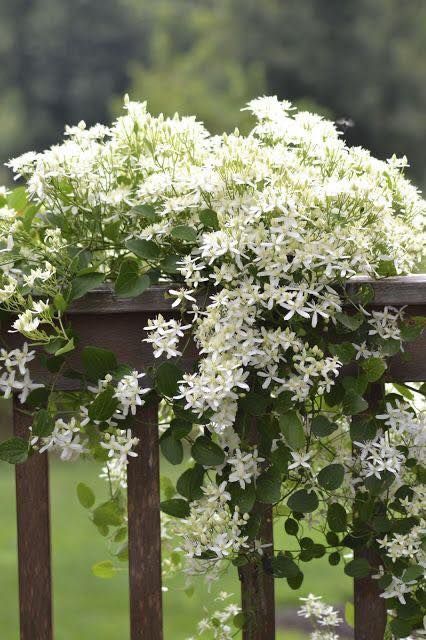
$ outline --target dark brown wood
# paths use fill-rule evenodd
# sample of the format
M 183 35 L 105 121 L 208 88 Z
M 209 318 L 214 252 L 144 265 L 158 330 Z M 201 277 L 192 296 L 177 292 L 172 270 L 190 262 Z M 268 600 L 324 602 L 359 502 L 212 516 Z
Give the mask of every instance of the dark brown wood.
M 363 578 L 354 579 L 355 634 L 354 635 L 355 640 L 383 640 L 387 622 L 387 613 L 386 600 L 380 597 L 381 592 L 376 579 L 370 575 Z M 373 575 L 379 573 L 380 559 L 378 554 L 374 549 L 366 548 L 359 548 L 354 550 L 354 559 L 362 558 L 367 559 L 370 565 L 374 568 Z M 378 406 L 384 394 L 384 385 L 379 382 L 372 385 L 367 398 L 370 409 Z
M 32 455 L 25 463 L 19 464 L 15 467 L 17 518 L 19 587 L 20 621 L 20 640 L 52 640 L 52 600 L 51 577 L 49 485 L 48 476 L 48 458 L 46 453 Z M 13 417 L 15 435 L 24 438 L 28 438 L 28 431 L 32 419 L 19 411 L 19 403 L 15 398 Z
M 354 599 L 355 621 L 355 632 L 354 636 L 355 640 L 383 640 L 387 622 L 387 617 L 386 600 L 380 597 L 380 590 L 377 581 L 369 577 L 354 579 Z M 367 559 L 372 567 L 378 568 L 379 564 L 379 560 L 377 555 L 372 549 L 359 549 L 354 552 L 354 558 L 363 558 Z
M 130 618 L 131 640 L 163 640 L 162 621 L 161 549 L 161 533 L 160 520 L 158 421 L 158 405 L 154 403 L 148 407 L 141 408 L 138 412 L 133 432 L 139 439 L 139 443 L 135 450 L 139 456 L 129 458 L 128 473 L 128 506 L 129 552 L 130 605 Z
M 177 288 L 176 284 L 171 282 L 154 286 L 135 298 L 127 299 L 119 298 L 108 284 L 93 290 L 86 296 L 73 302 L 72 309 L 73 314 L 87 313 L 98 314 L 150 312 L 160 312 L 170 310 L 174 298 L 168 295 L 168 290 Z M 426 274 L 413 275 L 375 280 L 365 277 L 354 277 L 347 285 L 347 290 L 351 293 L 361 284 L 367 283 L 371 285 L 375 293 L 373 304 L 381 306 L 386 305 L 400 306 L 409 305 L 426 305 Z
M 239 569 L 239 576 L 241 583 L 241 600 L 245 623 L 243 630 L 243 640 L 275 640 L 275 606 L 274 579 L 272 575 L 266 572 L 261 561 L 247 564 Z M 264 548 L 265 557 L 273 554 L 273 530 L 272 507 L 258 504 L 254 510 L 262 514 L 262 525 L 260 535 L 262 544 L 271 545 Z

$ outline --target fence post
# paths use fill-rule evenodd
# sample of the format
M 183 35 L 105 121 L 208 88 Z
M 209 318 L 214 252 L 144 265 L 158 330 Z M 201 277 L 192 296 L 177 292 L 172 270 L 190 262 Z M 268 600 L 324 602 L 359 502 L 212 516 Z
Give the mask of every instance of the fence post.
M 48 463 L 47 453 L 35 453 L 24 463 L 15 466 L 16 489 L 19 587 L 20 628 L 20 640 L 52 640 L 52 600 L 51 577 L 50 536 L 50 517 Z M 27 440 L 32 418 L 21 412 L 17 401 L 14 397 L 13 412 L 14 435 Z
M 354 579 L 354 599 L 355 631 L 354 636 L 355 640 L 383 640 L 387 623 L 387 613 L 386 600 L 380 597 L 380 589 L 376 580 L 369 576 L 362 578 Z M 354 558 L 362 558 L 367 559 L 371 566 L 379 571 L 380 561 L 378 554 L 374 550 L 366 548 L 361 548 L 354 551 Z M 384 388 L 382 383 L 377 383 L 372 386 L 367 398 L 370 408 L 375 410 L 378 406 L 384 393 Z
M 139 443 L 135 449 L 138 456 L 129 458 L 128 473 L 128 502 L 130 613 L 131 640 L 163 640 L 162 623 L 161 545 L 159 470 L 158 403 L 156 402 L 138 410 L 133 430 L 134 435 L 139 438 Z
M 243 640 L 275 640 L 275 607 L 274 578 L 272 573 L 266 572 L 261 562 L 253 562 L 239 568 L 239 576 L 241 583 L 241 593 L 242 611 L 244 615 L 245 623 L 243 629 Z M 261 543 L 272 546 L 265 547 L 264 552 L 265 556 L 273 554 L 273 528 L 272 507 L 258 504 L 254 506 L 256 512 L 262 514 L 262 521 L 260 533 Z

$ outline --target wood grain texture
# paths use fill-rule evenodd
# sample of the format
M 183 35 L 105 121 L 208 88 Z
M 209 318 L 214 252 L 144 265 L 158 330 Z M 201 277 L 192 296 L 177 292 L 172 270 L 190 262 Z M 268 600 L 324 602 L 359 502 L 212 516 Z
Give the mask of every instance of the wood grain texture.
M 52 601 L 51 578 L 49 488 L 48 475 L 48 459 L 46 453 L 40 455 L 36 453 L 24 463 L 15 466 L 16 487 L 19 586 L 20 640 L 52 640 Z M 31 418 L 18 411 L 17 401 L 15 398 L 13 418 L 15 435 L 27 439 Z
M 173 283 L 166 283 L 151 287 L 139 296 L 130 299 L 120 298 L 115 294 L 111 286 L 107 285 L 92 290 L 89 294 L 74 302 L 70 310 L 71 315 L 89 314 L 134 313 L 156 311 L 160 312 L 170 310 L 174 298 L 168 296 L 169 289 L 174 287 Z M 426 274 L 413 275 L 375 280 L 365 277 L 354 277 L 347 285 L 348 292 L 353 293 L 359 285 L 367 283 L 371 285 L 374 291 L 374 305 L 392 305 L 396 306 L 413 305 L 426 305 Z M 202 300 L 202 293 L 199 298 Z
M 354 579 L 354 593 L 355 627 L 354 636 L 355 640 L 383 640 L 387 622 L 387 609 L 386 600 L 380 597 L 381 591 L 376 580 L 372 578 L 372 574 L 366 577 Z M 377 552 L 373 549 L 365 547 L 354 549 L 354 559 L 366 559 L 373 568 L 373 575 L 379 572 L 380 558 Z M 367 397 L 370 408 L 377 408 L 385 392 L 384 385 L 379 382 L 372 385 Z
M 245 620 L 242 636 L 244 640 L 275 640 L 275 603 L 274 580 L 272 573 L 265 571 L 262 562 L 253 562 L 239 568 L 239 576 L 241 584 L 241 605 Z M 255 506 L 255 511 L 262 514 L 262 524 L 259 538 L 263 544 L 271 545 L 264 549 L 266 559 L 273 551 L 273 530 L 272 507 L 259 504 Z
M 380 597 L 380 591 L 377 581 L 369 577 L 354 579 L 354 595 L 355 625 L 354 640 L 383 640 L 387 622 L 387 615 L 386 600 Z M 377 568 L 379 565 L 379 559 L 377 555 L 373 550 L 367 549 L 358 549 L 354 551 L 354 558 L 358 559 L 362 558 L 367 559 L 371 566 Z
M 130 611 L 131 640 L 163 640 L 162 623 L 161 544 L 159 474 L 158 413 L 158 403 L 139 409 L 133 432 L 140 440 L 135 450 L 139 456 L 129 458 L 128 473 L 128 504 Z

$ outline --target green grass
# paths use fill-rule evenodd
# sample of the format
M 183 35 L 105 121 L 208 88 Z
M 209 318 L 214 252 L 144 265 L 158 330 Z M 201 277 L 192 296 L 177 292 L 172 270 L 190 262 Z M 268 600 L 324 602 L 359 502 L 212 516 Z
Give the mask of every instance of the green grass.
M 91 575 L 91 565 L 108 557 L 105 541 L 94 528 L 75 496 L 75 485 L 81 480 L 92 486 L 101 498 L 105 493 L 105 485 L 98 478 L 99 467 L 90 463 L 65 464 L 54 461 L 51 471 L 52 531 L 55 627 L 57 640 L 126 640 L 128 636 L 128 597 L 127 574 L 125 570 L 111 580 L 101 580 Z M 0 531 L 0 600 L 1 640 L 14 640 L 18 638 L 16 540 L 13 468 L 0 463 L 0 503 L 2 507 Z M 164 594 L 165 625 L 165 640 L 182 640 L 195 633 L 196 622 L 203 616 L 203 606 L 214 606 L 215 589 L 209 594 L 200 580 L 192 597 L 188 598 L 183 591 L 182 580 L 175 579 L 169 592 Z M 342 603 L 350 598 L 351 585 L 340 567 L 331 569 L 326 560 L 318 560 L 304 566 L 305 582 L 300 592 L 292 592 L 283 581 L 276 580 L 277 607 L 296 606 L 300 596 L 310 592 L 321 594 L 331 603 Z M 228 576 L 220 583 L 220 589 L 233 593 L 238 600 L 239 585 L 236 577 Z M 305 635 L 280 630 L 278 638 L 288 640 L 305 640 Z M 277 530 L 277 538 L 283 538 Z

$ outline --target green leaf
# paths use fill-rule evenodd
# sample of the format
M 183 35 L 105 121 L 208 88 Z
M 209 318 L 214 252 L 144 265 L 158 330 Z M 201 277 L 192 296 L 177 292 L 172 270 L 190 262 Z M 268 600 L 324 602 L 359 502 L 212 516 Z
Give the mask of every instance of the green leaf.
M 116 411 L 119 404 L 118 399 L 114 397 L 115 389 L 111 386 L 107 386 L 95 399 L 89 406 L 88 411 L 88 415 L 91 420 L 103 422 L 111 418 Z
M 316 493 L 313 491 L 308 492 L 306 489 L 301 489 L 292 494 L 289 498 L 287 502 L 288 507 L 294 512 L 303 513 L 309 513 L 313 512 L 317 509 L 319 505 L 319 501 Z
M 28 456 L 28 442 L 18 437 L 14 437 L 10 439 L 5 441 L 0 444 L 0 459 L 11 464 L 16 464 L 24 462 Z
M 160 445 L 161 451 L 164 456 L 171 464 L 176 465 L 181 463 L 184 455 L 182 442 L 174 437 L 172 436 L 169 429 L 160 437 Z
M 197 230 L 192 227 L 185 225 L 180 225 L 173 228 L 170 235 L 174 238 L 186 242 L 195 243 L 197 239 Z
M 358 558 L 351 561 L 345 566 L 344 571 L 348 576 L 355 578 L 362 578 L 367 576 L 371 573 L 371 568 L 369 562 L 364 558 Z
M 67 305 L 66 301 L 64 297 L 61 293 L 57 293 L 53 298 L 53 302 L 55 307 L 58 311 L 63 312 L 67 309 Z
M 391 621 L 390 626 L 394 638 L 406 638 L 411 635 L 412 628 L 412 624 L 407 620 L 403 620 L 398 618 Z
M 270 406 L 271 402 L 270 396 L 262 394 L 255 392 L 248 392 L 245 397 L 240 400 L 240 405 L 241 409 L 251 415 L 260 416 L 266 413 L 268 406 Z
M 106 374 L 111 373 L 118 365 L 116 357 L 114 353 L 108 350 L 96 347 L 88 346 L 83 349 L 82 356 L 82 360 L 86 375 L 91 381 L 97 381 L 105 378 Z
M 170 426 L 170 431 L 174 438 L 179 440 L 186 437 L 191 433 L 193 425 L 189 422 L 182 419 L 176 419 L 176 418 L 171 421 Z
M 354 628 L 354 617 L 355 615 L 354 604 L 350 602 L 346 602 L 345 605 L 345 620 L 348 625 L 352 628 Z
M 363 416 L 353 418 L 350 425 L 350 434 L 352 441 L 357 441 L 364 442 L 368 440 L 372 440 L 376 436 L 377 430 L 376 424 L 374 420 L 370 418 L 366 420 Z
M 129 259 L 122 262 L 120 268 L 115 284 L 115 291 L 117 295 L 124 298 L 135 297 L 143 293 L 150 285 L 150 280 L 148 275 L 139 275 L 139 268 L 137 262 L 134 260 Z
M 327 522 L 329 527 L 331 531 L 336 532 L 342 532 L 346 531 L 347 525 L 347 514 L 345 508 L 341 505 L 337 503 L 333 503 L 329 505 L 327 513 Z
M 273 467 L 272 467 L 261 474 L 256 481 L 256 496 L 259 501 L 268 504 L 273 504 L 279 501 L 281 496 L 281 475 L 279 471 Z
M 116 573 L 116 569 L 111 561 L 103 561 L 98 563 L 97 563 L 92 566 L 92 573 L 97 577 L 103 579 L 109 579 L 113 577 Z
M 41 409 L 35 414 L 32 426 L 32 433 L 34 436 L 45 437 L 49 436 L 52 432 L 54 428 L 55 422 L 53 418 L 49 412 L 45 409 Z
M 294 561 L 290 556 L 279 554 L 271 560 L 272 569 L 274 577 L 279 578 L 295 578 L 300 572 L 298 565 Z
M 361 396 L 354 391 L 346 391 L 343 401 L 343 411 L 345 415 L 355 415 L 364 411 L 368 410 L 368 404 L 366 400 Z
M 93 512 L 93 521 L 95 525 L 99 527 L 112 526 L 120 526 L 123 522 L 123 511 L 116 499 L 112 499 L 98 506 Z
M 422 566 L 416 565 L 410 565 L 405 571 L 402 577 L 403 581 L 407 582 L 421 578 L 424 576 L 424 569 Z
M 77 277 L 72 280 L 71 285 L 71 294 L 70 296 L 71 300 L 79 299 L 91 290 L 99 285 L 104 282 L 105 278 L 105 274 L 96 272 L 92 272 Z
M 319 485 L 327 491 L 331 491 L 335 490 L 340 487 L 343 481 L 344 477 L 344 467 L 340 464 L 330 464 L 322 469 L 319 473 L 317 478 Z
M 344 364 L 348 364 L 355 358 L 356 354 L 356 350 L 352 343 L 348 342 L 344 342 L 339 344 L 329 344 L 330 353 L 335 356 Z
M 364 318 L 362 314 L 351 315 L 341 312 L 335 314 L 336 319 L 344 326 L 351 331 L 356 331 L 362 324 L 364 322 Z
M 295 411 L 290 411 L 279 416 L 279 421 L 280 429 L 284 436 L 289 446 L 293 449 L 302 449 L 306 444 L 304 431 L 302 422 L 297 412 Z
M 87 485 L 83 483 L 79 483 L 77 486 L 77 496 L 80 503 L 84 508 L 89 509 L 94 505 L 95 501 L 95 496 L 92 490 Z
M 131 239 L 126 242 L 126 247 L 136 255 L 141 258 L 145 259 L 149 261 L 156 260 L 159 256 L 161 252 L 160 248 L 156 243 L 151 240 L 139 239 Z
M 231 504 L 234 506 L 238 506 L 241 514 L 247 513 L 251 512 L 255 502 L 256 497 L 256 493 L 255 488 L 253 483 L 247 485 L 243 490 L 238 483 L 228 483 L 227 490 L 231 496 Z
M 160 217 L 156 214 L 155 209 L 152 205 L 145 204 L 141 204 L 134 207 L 128 212 L 131 214 L 137 214 L 143 217 L 152 223 L 159 221 Z
M 332 422 L 322 415 L 318 415 L 313 418 L 311 427 L 312 433 L 318 437 L 325 437 L 330 435 L 338 428 L 337 424 Z
M 219 230 L 219 224 L 218 217 L 215 211 L 211 209 L 206 209 L 201 211 L 199 215 L 200 220 L 204 227 L 215 230 Z
M 190 513 L 190 509 L 189 504 L 186 500 L 178 498 L 173 499 L 160 502 L 160 509 L 165 513 L 171 516 L 179 518 L 184 518 L 188 517 Z
M 181 256 L 173 255 L 169 255 L 163 259 L 160 265 L 163 271 L 169 274 L 176 274 L 180 273 L 178 266 L 178 262 L 180 262 L 182 258 Z
M 24 186 L 20 186 L 12 190 L 10 194 L 8 194 L 7 199 L 8 206 L 16 211 L 21 212 L 26 208 L 28 202 L 27 199 L 26 190 Z
M 205 467 L 217 466 L 222 464 L 225 460 L 225 456 L 224 452 L 218 444 L 214 443 L 211 439 L 206 436 L 199 436 L 196 440 L 191 449 L 191 454 L 195 461 Z
M 241 612 L 237 614 L 236 614 L 233 619 L 233 624 L 237 629 L 241 629 L 244 627 L 246 619 L 245 614 Z
M 63 355 L 75 349 L 74 339 L 72 338 L 71 338 L 64 345 L 55 351 L 55 356 Z
M 203 496 L 202 486 L 205 470 L 201 465 L 196 464 L 195 466 L 185 471 L 178 479 L 176 483 L 176 488 L 178 492 L 188 500 L 191 501 L 198 499 Z
M 176 395 L 178 391 L 178 383 L 182 378 L 182 371 L 177 366 L 170 362 L 163 362 L 158 368 L 156 374 L 156 390 L 162 395 L 170 398 Z
M 301 586 L 303 582 L 304 578 L 304 576 L 303 572 L 299 570 L 298 574 L 294 576 L 290 577 L 287 578 L 287 582 L 289 587 L 293 590 L 298 590 Z
M 365 373 L 369 382 L 375 382 L 380 379 L 383 375 L 387 368 L 386 362 L 380 358 L 372 357 L 365 360 L 361 363 L 361 367 Z
M 297 521 L 291 518 L 288 518 L 285 523 L 285 530 L 288 535 L 295 536 L 298 534 L 299 528 Z

